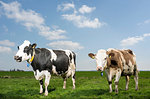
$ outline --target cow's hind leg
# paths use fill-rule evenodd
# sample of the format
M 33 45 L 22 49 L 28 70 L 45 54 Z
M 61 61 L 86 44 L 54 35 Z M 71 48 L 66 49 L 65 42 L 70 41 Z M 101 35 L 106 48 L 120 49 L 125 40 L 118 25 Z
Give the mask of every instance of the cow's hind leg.
M 49 95 L 48 94 L 48 87 L 51 76 L 49 72 L 47 72 L 47 74 L 45 76 L 45 96 Z
M 121 69 L 118 69 L 116 73 L 116 77 L 114 83 L 115 81 L 115 92 L 118 93 L 118 88 L 119 80 L 121 76 Z
M 135 85 L 136 83 L 135 90 L 138 90 L 138 71 L 136 70 L 134 75 Z
M 75 89 L 75 71 L 72 71 L 72 77 L 73 89 Z
M 128 90 L 129 80 L 129 76 L 125 76 L 126 78 L 126 86 L 125 90 Z
M 40 94 L 44 93 L 43 92 L 43 80 L 44 79 L 40 80 Z

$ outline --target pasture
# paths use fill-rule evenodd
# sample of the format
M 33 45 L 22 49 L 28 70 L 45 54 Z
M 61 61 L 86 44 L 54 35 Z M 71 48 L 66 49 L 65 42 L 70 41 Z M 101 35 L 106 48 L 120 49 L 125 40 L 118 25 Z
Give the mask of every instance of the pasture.
M 15 99 L 15 98 L 22 99 L 31 99 L 46 98 L 50 98 L 73 99 L 90 99 L 88 98 L 95 99 L 95 98 L 102 99 L 150 99 L 150 72 L 148 71 L 141 71 L 139 74 L 139 90 L 135 92 L 135 83 L 132 75 L 130 78 L 129 89 L 130 90 L 126 91 L 125 90 L 125 77 L 121 77 L 120 81 L 119 82 L 119 93 L 115 95 L 114 88 L 114 81 L 113 84 L 113 92 L 109 94 L 109 88 L 106 77 L 105 72 L 103 78 L 101 75 L 100 77 L 100 72 L 92 71 L 77 71 L 76 74 L 76 89 L 72 91 L 72 83 L 71 79 L 67 79 L 67 88 L 66 90 L 62 89 L 63 84 L 63 80 L 61 77 L 53 76 L 51 77 L 50 84 L 48 88 L 49 93 L 48 96 L 44 96 L 44 94 L 39 95 L 39 89 L 40 91 L 39 85 L 39 81 L 35 80 L 34 75 L 33 77 L 33 72 L 0 72 L 0 99 L 6 98 L 10 98 Z

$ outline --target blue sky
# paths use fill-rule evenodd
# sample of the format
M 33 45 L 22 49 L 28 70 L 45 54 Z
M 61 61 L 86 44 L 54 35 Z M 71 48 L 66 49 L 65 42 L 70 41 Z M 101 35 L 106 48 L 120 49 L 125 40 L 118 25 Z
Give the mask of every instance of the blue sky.
M 150 1 L 146 0 L 112 0 L 114 1 L 108 0 L 15 0 L 17 1 L 9 0 L 0 0 L 0 70 L 20 69 L 27 70 L 32 70 L 32 68 L 26 66 L 26 62 L 18 63 L 14 61 L 13 57 L 17 51 L 17 46 L 22 44 L 24 40 L 28 40 L 32 43 L 37 43 L 37 47 L 40 47 L 54 49 L 69 49 L 74 51 L 77 55 L 77 70 L 96 70 L 96 62 L 88 57 L 88 53 L 92 52 L 97 54 L 97 50 L 102 49 L 114 48 L 119 49 L 132 49 L 135 53 L 137 57 L 137 62 L 139 70 L 150 70 L 149 55 L 150 57 L 150 45 L 149 47 L 150 39 L 150 12 L 149 14 L 150 6 L 149 7 Z

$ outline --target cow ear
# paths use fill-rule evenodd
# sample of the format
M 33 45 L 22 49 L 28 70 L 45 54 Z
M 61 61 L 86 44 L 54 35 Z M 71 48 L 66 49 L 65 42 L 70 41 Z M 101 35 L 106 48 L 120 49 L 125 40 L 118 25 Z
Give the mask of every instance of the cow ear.
M 91 53 L 90 53 L 87 55 L 93 59 L 95 59 L 95 54 Z
M 113 53 L 111 53 L 107 56 L 109 56 L 109 58 L 114 57 L 116 55 Z
M 37 45 L 35 42 L 33 45 L 32 43 L 32 48 L 34 49 Z

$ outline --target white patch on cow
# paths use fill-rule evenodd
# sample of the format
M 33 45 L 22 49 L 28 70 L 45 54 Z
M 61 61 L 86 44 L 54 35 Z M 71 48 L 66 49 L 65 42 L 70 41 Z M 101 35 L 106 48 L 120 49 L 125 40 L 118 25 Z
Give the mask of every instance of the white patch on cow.
M 129 59 L 129 64 L 127 65 L 132 66 L 132 63 Z
M 57 71 L 56 70 L 56 66 L 52 65 L 52 70 L 53 74 L 58 75 Z
M 25 40 L 23 44 L 19 46 L 20 49 L 24 49 L 25 47 L 30 45 L 31 44 L 30 41 L 26 40 Z
M 67 71 L 66 78 L 67 76 L 67 78 L 71 76 L 72 72 L 72 70 L 70 66 Z
M 102 71 L 105 66 L 107 62 L 106 57 L 107 57 L 106 50 L 101 49 L 100 51 L 99 49 L 95 57 L 97 65 L 97 68 L 101 68 L 100 67 L 102 68 Z
M 72 51 L 68 50 L 64 50 L 66 55 L 68 56 L 70 62 L 70 53 L 73 58 L 73 54 Z M 72 57 L 71 63 L 75 63 L 74 62 Z
M 30 45 L 30 41 L 26 40 L 25 40 L 23 44 L 19 46 L 18 53 L 17 51 L 16 56 L 22 57 L 22 61 L 25 61 L 31 58 L 31 55 L 27 55 L 27 53 L 24 53 L 24 49 L 25 47 Z
M 73 55 L 74 55 L 72 51 L 68 50 L 64 50 L 66 55 L 68 56 L 70 63 L 69 61 L 71 69 L 74 70 L 75 70 L 75 65 Z M 70 53 L 72 57 L 72 58 L 71 62 L 70 60 Z
M 54 50 L 48 49 L 51 53 L 51 59 L 49 60 L 54 61 L 52 60 L 56 61 L 57 57 L 57 55 L 52 51 Z
M 50 71 L 49 73 L 48 70 L 44 70 L 40 72 L 41 71 L 38 70 L 34 71 L 34 75 L 37 81 L 38 80 L 42 80 L 46 75 L 50 75 Z
M 72 52 L 69 50 L 64 50 L 66 55 L 69 57 L 69 56 Z

